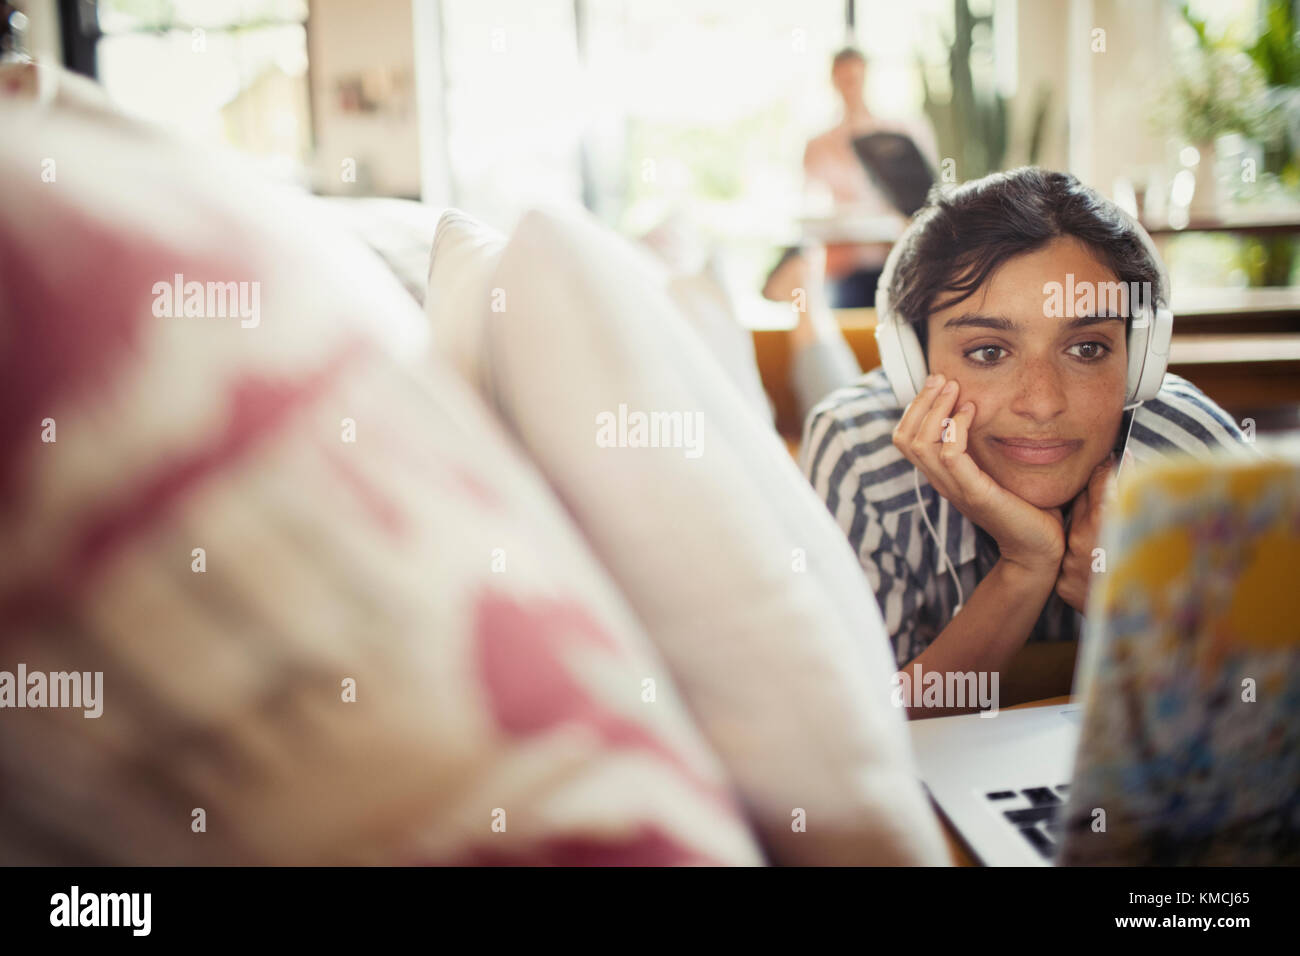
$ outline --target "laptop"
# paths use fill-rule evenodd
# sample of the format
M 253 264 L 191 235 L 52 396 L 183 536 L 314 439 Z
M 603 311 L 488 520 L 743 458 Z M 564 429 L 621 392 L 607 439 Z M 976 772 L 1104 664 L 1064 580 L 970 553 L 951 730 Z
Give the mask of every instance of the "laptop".
M 1127 473 L 1100 535 L 1107 569 L 1092 588 L 1077 661 L 1072 704 L 914 721 L 909 724 L 923 782 L 936 804 L 974 856 L 986 865 L 1261 865 L 1300 864 L 1300 461 L 1255 457 L 1158 463 Z
M 892 132 L 878 132 L 855 138 L 852 143 L 855 153 L 880 192 L 903 216 L 909 218 L 924 206 L 934 178 L 926 160 L 913 140 L 904 134 Z

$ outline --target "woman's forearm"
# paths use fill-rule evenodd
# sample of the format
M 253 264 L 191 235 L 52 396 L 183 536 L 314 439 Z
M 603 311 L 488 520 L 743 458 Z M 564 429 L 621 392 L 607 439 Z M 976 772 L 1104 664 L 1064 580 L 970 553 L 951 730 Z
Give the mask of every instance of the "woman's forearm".
M 911 683 L 928 672 L 946 675 L 952 673 L 1000 674 L 1026 641 L 1055 585 L 1056 573 L 1052 568 L 1032 569 L 1002 558 L 979 584 L 961 611 L 926 649 L 901 669 Z M 967 712 L 973 707 L 908 708 L 908 717 L 930 717 Z M 905 697 L 905 704 L 911 704 L 911 697 Z

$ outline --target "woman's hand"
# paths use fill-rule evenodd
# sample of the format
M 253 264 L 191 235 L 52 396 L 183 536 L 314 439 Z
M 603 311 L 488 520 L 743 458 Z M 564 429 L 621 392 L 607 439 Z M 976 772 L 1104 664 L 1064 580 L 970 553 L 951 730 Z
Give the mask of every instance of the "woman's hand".
M 911 463 L 918 467 L 940 494 L 963 514 L 993 536 L 1004 559 L 1036 574 L 1058 575 L 1066 543 L 1061 509 L 1042 509 L 1007 491 L 979 468 L 967 451 L 968 430 L 975 414 L 975 405 L 967 400 L 953 413 L 958 396 L 958 382 L 932 374 L 919 395 L 909 404 L 893 434 L 893 443 Z
M 1057 594 L 1068 604 L 1081 613 L 1085 612 L 1089 587 L 1093 573 L 1093 563 L 1103 503 L 1107 496 L 1107 482 L 1114 469 L 1114 458 L 1112 454 L 1095 468 L 1088 483 L 1071 504 L 1071 521 L 1066 549 L 1055 589 Z

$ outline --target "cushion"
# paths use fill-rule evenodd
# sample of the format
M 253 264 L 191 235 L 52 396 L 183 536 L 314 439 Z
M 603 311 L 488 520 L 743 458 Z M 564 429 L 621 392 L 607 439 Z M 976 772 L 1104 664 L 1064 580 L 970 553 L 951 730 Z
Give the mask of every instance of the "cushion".
M 697 273 L 675 275 L 668 282 L 667 290 L 673 302 L 742 395 L 750 408 L 770 425 L 773 417 L 772 407 L 760 379 L 752 333 L 741 325 L 733 300 L 722 278 L 720 263 L 715 258 Z
M 319 197 L 318 202 L 337 218 L 342 226 L 353 233 L 382 260 L 417 303 L 423 304 L 427 288 L 427 274 L 432 244 L 441 212 L 440 208 L 407 199 L 364 197 Z
M 719 762 L 691 721 L 665 664 L 541 477 L 517 452 L 475 396 L 441 363 L 423 372 L 401 358 L 421 351 L 403 332 L 424 326 L 418 307 L 377 259 L 326 221 L 225 164 L 167 141 L 67 115 L 0 102 L 0 178 L 20 184 L 0 206 L 0 702 L 0 860 L 25 864 L 758 863 L 763 859 Z M 19 673 L 44 675 L 26 688 L 24 709 L 5 699 Z M 33 179 L 45 156 L 57 160 L 53 183 Z
M 492 287 L 489 281 L 505 244 L 505 236 L 454 208 L 443 213 L 435 235 L 424 304 L 441 355 L 481 391 L 491 391 L 480 323 L 460 318 L 467 313 L 478 314 L 486 300 L 488 308 L 499 311 L 509 306 L 503 289 Z M 648 249 L 632 248 L 664 288 L 753 411 L 769 423 L 773 413 L 759 375 L 752 336 L 740 323 L 716 260 L 709 260 L 698 271 L 676 273 Z
M 485 393 L 559 494 L 676 675 L 692 712 L 730 772 L 773 858 L 786 863 L 941 863 L 948 859 L 935 819 L 917 781 L 902 714 L 890 704 L 891 655 L 878 608 L 848 544 L 773 432 L 750 410 L 682 318 L 643 256 L 585 215 L 534 210 L 522 218 L 487 283 L 504 294 L 505 309 L 472 308 L 440 316 L 445 323 L 477 326 L 455 331 L 458 340 L 482 343 L 476 360 L 493 384 Z
M 478 314 L 485 309 L 500 309 L 507 306 L 500 293 L 490 288 L 489 281 L 505 243 L 505 237 L 456 209 L 449 209 L 441 215 L 434 238 L 429 266 L 429 282 L 424 304 L 438 353 L 481 393 L 490 391 L 482 341 L 483 323 L 476 321 L 466 321 L 461 316 Z

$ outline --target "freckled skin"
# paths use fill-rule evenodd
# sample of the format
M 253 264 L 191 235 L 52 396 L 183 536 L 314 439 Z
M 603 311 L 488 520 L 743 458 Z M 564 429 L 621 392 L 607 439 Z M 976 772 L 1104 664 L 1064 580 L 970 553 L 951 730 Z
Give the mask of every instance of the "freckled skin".
M 1067 504 L 1084 488 L 1093 469 L 1110 454 L 1122 417 L 1127 358 L 1123 321 L 1117 321 L 1065 331 L 1069 317 L 1044 316 L 1045 282 L 1066 283 L 1066 273 L 1073 273 L 1076 289 L 1084 282 L 1101 283 L 1119 280 L 1085 245 L 1071 238 L 1060 238 L 1035 251 L 1010 259 L 970 298 L 932 313 L 928 320 L 928 368 L 958 381 L 960 389 L 955 408 L 970 399 L 977 406 L 968 441 L 968 452 L 979 467 L 1004 488 L 1038 507 L 1051 508 Z M 1017 462 L 1004 455 L 994 438 L 1081 439 L 1084 445 L 1064 460 L 1048 465 Z M 1011 332 L 982 328 L 943 328 L 948 319 L 967 314 L 1005 317 L 1019 326 Z M 1101 353 L 1090 341 L 1109 346 L 1109 351 L 1091 363 L 1085 360 Z

